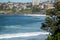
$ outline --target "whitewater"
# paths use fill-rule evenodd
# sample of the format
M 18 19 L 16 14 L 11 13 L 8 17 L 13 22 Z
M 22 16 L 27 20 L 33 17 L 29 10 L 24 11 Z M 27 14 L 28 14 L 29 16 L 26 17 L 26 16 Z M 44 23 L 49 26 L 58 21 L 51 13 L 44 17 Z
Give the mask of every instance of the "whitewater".
M 10 38 L 21 37 L 29 37 L 33 36 L 44 35 L 49 34 L 49 32 L 32 32 L 28 33 L 22 33 L 10 34 L 6 34 L 0 35 L 0 39 L 6 38 Z

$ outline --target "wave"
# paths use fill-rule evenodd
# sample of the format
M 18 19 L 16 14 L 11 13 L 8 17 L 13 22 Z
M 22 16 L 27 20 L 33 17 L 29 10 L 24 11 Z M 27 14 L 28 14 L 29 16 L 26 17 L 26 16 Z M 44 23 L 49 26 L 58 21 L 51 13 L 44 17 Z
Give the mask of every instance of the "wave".
M 47 16 L 44 14 L 24 14 L 24 16 Z
M 31 32 L 29 33 L 21 33 L 9 34 L 2 34 L 0 35 L 0 39 L 12 38 L 21 37 L 30 37 L 34 36 L 43 35 L 49 34 L 49 32 Z

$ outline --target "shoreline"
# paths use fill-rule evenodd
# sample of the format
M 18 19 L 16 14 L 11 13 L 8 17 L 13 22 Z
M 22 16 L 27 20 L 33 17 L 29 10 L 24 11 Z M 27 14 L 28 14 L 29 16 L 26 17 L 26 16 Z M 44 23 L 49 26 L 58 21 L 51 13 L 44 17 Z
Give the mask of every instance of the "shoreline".
M 45 14 L 25 14 L 27 13 L 23 14 L 17 14 L 19 13 L 15 14 L 0 14 L 1 15 L 18 15 L 29 16 L 48 16 Z

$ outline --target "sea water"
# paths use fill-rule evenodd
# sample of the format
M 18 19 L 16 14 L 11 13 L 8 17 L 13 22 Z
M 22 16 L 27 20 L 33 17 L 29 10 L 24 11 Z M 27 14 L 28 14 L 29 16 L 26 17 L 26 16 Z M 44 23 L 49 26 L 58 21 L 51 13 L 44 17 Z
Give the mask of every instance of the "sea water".
M 0 15 L 0 40 L 45 40 L 47 37 L 49 33 L 41 29 L 41 25 L 44 21 L 45 23 L 45 20 L 46 16 L 30 16 L 24 15 L 26 16 L 22 15 Z

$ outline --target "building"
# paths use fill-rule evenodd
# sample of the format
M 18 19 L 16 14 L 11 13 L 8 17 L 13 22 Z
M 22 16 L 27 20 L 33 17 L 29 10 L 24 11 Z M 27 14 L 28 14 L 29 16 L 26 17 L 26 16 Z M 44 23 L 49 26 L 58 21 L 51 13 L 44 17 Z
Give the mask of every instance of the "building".
M 40 1 L 41 0 L 32 0 L 32 5 L 34 6 L 35 5 L 39 5 Z
M 7 3 L 9 8 L 12 9 L 13 7 L 13 3 Z
M 51 9 L 55 7 L 53 7 L 54 5 L 52 3 L 48 2 L 42 2 L 42 4 L 41 2 L 39 6 L 42 8 L 40 9 Z
M 60 0 L 55 0 L 55 2 L 59 2 Z
M 32 3 L 24 3 L 24 4 L 27 8 L 25 9 L 31 9 L 32 7 Z

